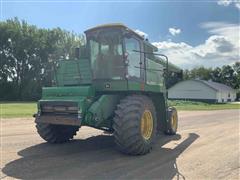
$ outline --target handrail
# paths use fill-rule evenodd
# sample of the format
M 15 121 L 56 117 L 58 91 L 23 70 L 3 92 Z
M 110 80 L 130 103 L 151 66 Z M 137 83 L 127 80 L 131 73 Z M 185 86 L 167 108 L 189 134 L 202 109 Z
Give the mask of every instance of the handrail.
M 168 78 L 168 74 L 169 70 L 168 67 L 169 69 L 168 65 L 169 65 L 168 61 L 168 57 L 166 55 L 158 53 L 148 52 L 136 50 L 132 50 L 132 51 L 142 53 L 144 53 L 144 57 L 146 53 L 147 54 L 151 54 L 161 56 L 165 58 L 166 60 L 166 77 L 165 75 L 166 79 L 165 82 L 166 80 L 166 84 L 167 86 Z M 166 95 L 168 99 L 168 89 L 166 86 Z

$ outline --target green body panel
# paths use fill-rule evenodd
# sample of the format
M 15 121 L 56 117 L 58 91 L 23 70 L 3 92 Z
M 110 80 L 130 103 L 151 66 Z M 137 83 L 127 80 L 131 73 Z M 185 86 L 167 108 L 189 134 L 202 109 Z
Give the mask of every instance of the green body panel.
M 64 104 L 64 102 L 76 102 L 78 105 L 78 113 L 80 113 L 82 118 L 81 121 L 82 125 L 92 126 L 98 128 L 104 127 L 111 128 L 111 119 L 110 119 L 113 115 L 114 111 L 122 96 L 123 95 L 104 95 L 96 96 L 95 92 L 95 88 L 92 86 L 72 86 L 70 87 L 47 87 L 43 88 L 42 99 L 38 101 L 38 106 L 39 112 L 41 112 L 40 105 L 46 102 L 50 104 L 53 103 L 60 102 Z
M 92 104 L 88 109 L 86 113 L 85 117 L 83 121 L 83 125 L 86 125 L 98 128 L 105 127 L 112 129 L 111 128 L 111 121 L 113 117 L 114 113 L 114 109 L 115 110 L 122 96 L 120 95 L 102 95 L 95 101 Z
M 152 60 L 147 58 L 147 62 L 146 79 L 146 83 L 150 85 L 159 85 L 163 86 L 164 80 L 163 76 L 164 72 L 164 66 L 158 62 Z
M 66 98 L 74 98 L 83 96 L 90 97 L 95 95 L 95 91 L 93 87 L 91 86 L 66 86 L 64 87 L 44 87 L 42 90 L 42 99 L 58 99 L 59 97 L 63 99 Z
M 93 127 L 98 128 L 105 128 L 112 129 L 112 120 L 114 113 L 115 108 L 116 109 L 117 105 L 124 96 L 128 94 L 125 93 L 129 91 L 133 91 L 140 92 L 138 91 L 153 92 L 159 92 L 163 86 L 157 85 L 151 85 L 143 84 L 139 82 L 128 82 L 127 80 L 119 82 L 120 81 L 106 81 L 105 83 L 101 82 L 94 82 L 93 85 L 89 86 L 84 85 L 80 86 L 74 86 L 52 87 L 44 87 L 42 93 L 42 99 L 38 102 L 39 112 L 40 110 L 40 104 L 46 102 L 50 103 L 59 102 L 76 102 L 78 105 L 78 113 L 81 113 L 81 124 L 84 125 Z M 114 94 L 104 94 L 110 92 L 112 93 L 117 92 Z M 99 93 L 104 95 L 96 95 Z
M 164 93 L 165 90 L 162 84 L 156 85 L 151 85 L 143 83 L 130 81 L 129 83 L 128 81 L 128 91 L 141 91 L 142 93 L 146 92 L 150 93 L 148 92 L 153 93 Z
M 82 84 L 91 84 L 91 73 L 90 64 L 88 59 L 79 59 L 77 60 L 63 60 L 59 61 L 55 70 L 56 71 L 55 76 L 55 80 L 57 85 L 60 86 L 72 86 Z
M 77 102 L 78 106 L 78 111 L 84 115 L 85 112 L 92 102 L 92 99 L 95 95 L 95 91 L 93 87 L 91 86 L 73 86 L 71 87 L 44 87 L 42 93 L 42 98 L 38 103 L 38 107 L 40 107 L 40 104 L 44 102 L 50 102 L 48 103 L 55 102 Z
M 166 87 L 165 89 L 164 83 L 159 83 L 158 85 L 154 84 L 148 84 L 134 81 L 124 80 L 110 80 L 106 81 L 98 81 L 93 83 L 93 85 L 96 89 L 97 92 L 107 93 L 110 92 L 122 92 L 135 91 L 148 92 L 165 93 L 166 91 Z
M 98 80 L 93 82 L 93 86 L 94 86 L 97 92 L 104 92 L 109 93 L 107 92 L 122 91 L 127 91 L 128 89 L 128 84 L 126 80 Z

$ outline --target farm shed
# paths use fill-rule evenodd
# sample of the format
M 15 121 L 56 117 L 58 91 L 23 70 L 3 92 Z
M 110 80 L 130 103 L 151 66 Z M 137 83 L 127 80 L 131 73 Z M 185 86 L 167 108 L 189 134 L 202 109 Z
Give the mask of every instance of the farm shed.
M 236 91 L 230 87 L 226 85 L 219 83 L 210 81 L 198 80 L 185 80 L 187 81 L 182 81 L 176 84 L 168 90 L 168 95 L 169 99 L 193 100 L 197 101 L 216 102 L 230 102 L 235 101 L 236 97 Z

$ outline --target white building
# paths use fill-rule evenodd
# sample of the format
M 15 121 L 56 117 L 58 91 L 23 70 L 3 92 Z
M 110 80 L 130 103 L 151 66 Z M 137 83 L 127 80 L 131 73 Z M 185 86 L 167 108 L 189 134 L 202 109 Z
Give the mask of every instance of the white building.
M 235 101 L 236 97 L 236 91 L 230 87 L 223 84 L 210 81 L 198 80 L 186 80 L 188 81 L 183 81 L 176 84 L 168 90 L 168 95 L 169 99 L 173 99 L 194 100 L 199 101 L 216 102 L 230 102 Z

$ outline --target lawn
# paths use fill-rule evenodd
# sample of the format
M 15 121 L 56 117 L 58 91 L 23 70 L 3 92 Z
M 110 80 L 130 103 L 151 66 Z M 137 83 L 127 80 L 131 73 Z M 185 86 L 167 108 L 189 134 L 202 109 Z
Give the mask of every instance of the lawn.
M 215 104 L 200 102 L 192 101 L 174 100 L 169 100 L 168 102 L 169 106 L 173 106 L 177 108 L 177 110 L 190 110 L 188 111 L 195 110 L 215 110 L 232 109 L 240 109 L 240 104 L 238 103 L 227 103 Z
M 32 117 L 33 114 L 36 113 L 37 109 L 37 106 L 35 102 L 0 102 L 0 117 L 5 118 L 25 117 Z
M 32 116 L 37 110 L 37 106 L 35 102 L 0 102 L 0 117 L 2 118 L 6 118 L 27 117 L 32 117 Z M 171 100 L 167 103 L 171 106 L 173 106 L 177 108 L 177 110 L 184 110 L 188 111 L 195 110 L 213 110 L 232 109 L 240 109 L 240 104 L 238 103 L 215 104 L 201 103 L 203 102 L 185 101 L 175 100 L 173 101 Z

